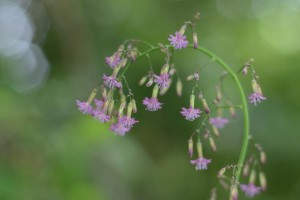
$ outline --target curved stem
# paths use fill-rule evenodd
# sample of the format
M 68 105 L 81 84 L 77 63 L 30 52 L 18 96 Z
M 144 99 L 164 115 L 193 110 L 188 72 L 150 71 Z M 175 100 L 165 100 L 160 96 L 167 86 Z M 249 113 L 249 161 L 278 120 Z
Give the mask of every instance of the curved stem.
M 236 74 L 224 61 L 208 50 L 202 47 L 198 47 L 196 50 L 201 52 L 205 54 L 213 60 L 217 62 L 222 68 L 228 72 L 228 73 L 233 79 L 235 83 L 236 84 L 240 94 L 242 102 L 242 106 L 244 121 L 244 127 L 243 140 L 241 149 L 238 162 L 237 165 L 237 169 L 234 174 L 236 182 L 237 180 L 237 183 L 239 179 L 241 174 L 241 170 L 243 165 L 244 164 L 247 152 L 249 140 L 249 133 L 250 129 L 249 124 L 249 115 L 247 101 L 243 88 Z M 136 59 L 138 59 L 146 55 L 155 51 L 160 50 L 160 47 L 152 47 L 139 55 Z M 131 63 L 128 63 L 123 71 L 121 75 L 123 76 L 131 65 Z M 168 48 L 173 48 L 173 46 L 167 45 L 165 46 Z M 188 48 L 190 48 L 194 49 L 193 45 L 189 45 Z

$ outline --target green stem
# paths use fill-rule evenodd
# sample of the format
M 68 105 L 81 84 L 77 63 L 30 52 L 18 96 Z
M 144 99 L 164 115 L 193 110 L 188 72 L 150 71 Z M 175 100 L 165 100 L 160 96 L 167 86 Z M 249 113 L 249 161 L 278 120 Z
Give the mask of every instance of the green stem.
M 236 84 L 240 94 L 242 102 L 242 107 L 244 119 L 244 129 L 242 145 L 237 165 L 237 169 L 234 174 L 237 183 L 240 177 L 243 164 L 244 164 L 248 148 L 249 138 L 249 129 L 250 131 L 249 122 L 249 115 L 247 101 L 243 88 L 235 72 L 222 60 L 214 54 L 208 50 L 202 47 L 198 47 L 196 50 L 201 52 L 205 54 L 213 60 L 217 62 L 223 69 L 227 71 L 230 76 L 232 77 L 235 83 Z M 160 50 L 160 47 L 152 47 L 139 55 L 137 58 L 138 59 L 142 57 L 155 51 L 156 51 Z M 131 65 L 131 63 L 128 63 L 123 71 L 121 75 L 123 76 Z M 194 49 L 193 45 L 189 45 L 188 48 Z M 165 46 L 168 48 L 173 48 L 172 46 L 168 45 Z

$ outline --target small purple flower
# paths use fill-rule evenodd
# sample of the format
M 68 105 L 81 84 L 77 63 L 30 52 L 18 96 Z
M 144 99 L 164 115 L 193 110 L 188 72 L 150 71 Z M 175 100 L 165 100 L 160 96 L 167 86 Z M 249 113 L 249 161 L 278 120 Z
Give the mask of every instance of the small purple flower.
M 112 55 L 113 56 L 107 57 L 105 59 L 105 61 L 107 65 L 114 69 L 122 60 L 119 53 L 117 52 Z
M 94 110 L 92 114 L 94 118 L 104 123 L 109 122 L 110 120 L 110 116 L 106 115 L 106 114 L 99 110 L 96 110 L 95 112 Z
M 180 113 L 184 116 L 186 120 L 192 121 L 199 117 L 200 117 L 200 113 L 201 113 L 200 109 L 195 109 L 191 107 L 190 108 L 186 109 L 188 108 L 182 108 L 182 111 Z
M 96 108 L 100 110 L 102 107 L 104 103 L 104 101 L 102 100 L 94 99 L 94 102 L 96 106 Z
M 240 186 L 241 190 L 244 191 L 247 197 L 252 197 L 260 193 L 261 192 L 261 188 L 260 187 L 256 187 L 253 183 L 249 183 L 248 185 L 242 184 Z
M 168 87 L 169 83 L 169 74 L 161 74 L 160 76 L 156 75 L 154 75 L 154 82 L 158 84 L 157 85 L 161 88 L 159 89 L 164 89 L 164 88 Z
M 262 100 L 266 100 L 267 98 L 262 95 L 262 94 L 255 92 L 251 94 L 250 94 L 248 98 L 250 101 L 250 103 L 253 103 L 256 107 L 257 102 L 260 103 L 261 103 Z
M 153 98 L 147 98 L 147 97 L 143 100 L 143 104 L 146 106 L 146 110 L 151 111 L 156 111 L 162 108 L 161 107 L 162 103 L 159 102 L 157 98 L 151 97 Z
M 112 89 L 113 88 L 115 87 L 120 88 L 122 87 L 122 84 L 121 83 L 117 81 L 115 76 L 108 76 L 104 74 L 103 77 L 104 84 L 108 87 Z
M 199 158 L 195 160 L 191 160 L 190 163 L 192 164 L 196 164 L 196 170 L 206 170 L 207 168 L 207 166 L 210 162 L 211 164 L 211 159 L 201 158 Z
M 169 40 L 171 45 L 173 45 L 175 49 L 179 49 L 186 48 L 188 44 L 188 41 L 186 40 L 186 36 L 179 33 L 180 32 L 175 32 L 175 36 L 174 36 L 170 34 L 170 38 L 167 39 Z
M 131 129 L 134 124 L 138 123 L 138 121 L 133 118 L 132 118 L 128 116 L 125 116 L 121 117 L 118 121 L 118 123 L 122 123 L 124 126 L 125 127 L 129 129 Z
M 214 125 L 215 127 L 220 129 L 224 127 L 225 124 L 229 123 L 229 120 L 227 118 L 217 117 L 215 118 L 210 118 L 209 120 L 210 124 Z
M 130 130 L 127 126 L 126 128 L 122 122 L 121 124 L 118 120 L 118 122 L 114 124 L 111 124 L 110 129 L 112 131 L 116 133 L 117 135 L 124 136 L 126 132 L 128 132 Z
M 76 100 L 76 105 L 77 103 L 78 108 L 80 111 L 81 112 L 84 114 L 92 114 L 93 110 L 92 106 L 88 103 L 86 102 L 82 102 L 78 100 Z

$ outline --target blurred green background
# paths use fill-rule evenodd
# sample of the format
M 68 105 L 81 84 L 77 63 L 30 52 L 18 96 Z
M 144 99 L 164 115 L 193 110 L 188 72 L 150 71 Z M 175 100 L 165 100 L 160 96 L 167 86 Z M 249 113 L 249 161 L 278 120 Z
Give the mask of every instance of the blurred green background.
M 251 123 L 251 133 L 264 148 L 268 156 L 268 161 L 264 168 L 268 178 L 268 190 L 254 199 L 277 200 L 288 199 L 295 200 L 299 199 L 300 193 L 299 125 L 300 95 L 298 87 L 300 70 L 300 0 L 227 0 L 199 1 L 193 0 L 65 0 L 0 0 L 0 62 L 1 66 L 0 93 L 0 200 L 56 200 L 60 199 L 75 200 L 89 199 L 94 200 L 125 200 L 208 199 L 210 191 L 214 184 L 216 171 L 227 164 L 234 164 L 237 160 L 241 143 L 242 119 L 233 120 L 222 132 L 222 136 L 216 140 L 219 151 L 212 154 L 207 144 L 204 149 L 205 155 L 213 160 L 207 171 L 195 171 L 187 155 L 187 140 L 197 124 L 183 119 L 179 114 L 180 107 L 187 105 L 192 84 L 184 82 L 184 97 L 176 98 L 174 85 L 161 100 L 164 104 L 164 109 L 156 113 L 146 112 L 140 102 L 143 98 L 151 93 L 149 88 L 137 86 L 139 80 L 146 72 L 147 68 L 146 60 L 140 59 L 129 71 L 130 83 L 137 98 L 139 112 L 135 117 L 140 121 L 126 137 L 119 137 L 108 131 L 108 125 L 103 125 L 78 111 L 75 104 L 76 99 L 85 100 L 98 82 L 102 73 L 111 73 L 104 63 L 104 56 L 110 56 L 125 39 L 138 38 L 156 44 L 160 42 L 167 43 L 167 37 L 181 27 L 183 22 L 192 18 L 197 11 L 201 11 L 201 19 L 197 26 L 200 44 L 214 52 L 226 61 L 236 71 L 251 57 L 255 58 L 254 65 L 261 78 L 260 83 L 268 100 L 256 107 L 250 105 Z M 207 62 L 207 58 L 190 50 L 175 53 L 176 66 L 182 78 L 198 69 Z M 200 73 L 202 90 L 211 100 L 217 78 L 222 71 L 216 64 L 212 64 Z M 157 71 L 164 62 L 161 56 L 154 54 L 153 64 Z M 250 79 L 241 77 L 247 93 L 251 92 Z M 228 81 L 228 89 L 235 95 L 235 86 Z M 220 199 L 227 199 L 224 192 L 219 190 Z M 239 199 L 246 199 L 242 193 Z

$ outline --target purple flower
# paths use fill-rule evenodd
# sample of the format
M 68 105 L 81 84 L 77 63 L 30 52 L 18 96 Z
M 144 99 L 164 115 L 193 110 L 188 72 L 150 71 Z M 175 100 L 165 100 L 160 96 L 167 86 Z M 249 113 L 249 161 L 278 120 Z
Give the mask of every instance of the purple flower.
M 117 81 L 115 76 L 106 76 L 104 73 L 103 78 L 104 84 L 108 87 L 112 89 L 113 88 L 115 87 L 120 88 L 122 87 L 122 84 L 121 83 Z
M 199 158 L 195 160 L 191 160 L 190 163 L 192 164 L 196 164 L 196 170 L 206 170 L 207 168 L 207 166 L 210 162 L 211 164 L 211 159 L 201 158 Z
M 190 121 L 192 121 L 199 117 L 200 117 L 200 113 L 201 113 L 200 109 L 195 109 L 191 107 L 190 108 L 186 109 L 188 108 L 182 108 L 182 111 L 180 112 L 185 118 L 186 119 Z
M 111 124 L 110 129 L 112 131 L 116 133 L 117 135 L 124 136 L 126 132 L 128 132 L 130 129 L 129 128 L 124 126 L 124 124 L 118 121 L 117 123 L 113 124 Z
M 133 118 L 132 118 L 128 116 L 125 116 L 121 117 L 118 121 L 118 123 L 122 123 L 124 126 L 125 127 L 129 129 L 131 129 L 134 124 L 138 123 L 138 121 Z
M 250 101 L 250 103 L 253 103 L 256 107 L 257 102 L 259 103 L 263 100 L 264 100 L 268 99 L 265 97 L 260 93 L 255 92 L 251 94 L 250 94 L 248 98 Z
M 161 104 L 158 100 L 158 99 L 153 97 L 149 99 L 149 98 L 146 97 L 143 101 L 143 104 L 147 107 L 146 110 L 151 111 L 156 111 L 160 109 L 161 109 L 162 102 Z
M 104 123 L 109 122 L 110 120 L 110 116 L 106 115 L 106 114 L 99 110 L 96 110 L 95 112 L 94 110 L 92 114 L 94 118 Z
M 169 40 L 171 45 L 173 45 L 175 49 L 179 49 L 186 48 L 188 43 L 187 39 L 186 41 L 186 36 L 179 33 L 180 32 L 175 32 L 175 36 L 174 36 L 170 34 L 170 38 L 167 39 Z
M 160 88 L 161 89 L 168 87 L 169 83 L 169 74 L 161 74 L 160 76 L 154 75 L 154 82 L 157 83 L 157 84 Z
M 109 57 L 106 57 L 105 60 L 106 64 L 112 68 L 114 69 L 122 60 L 119 53 L 117 52 L 115 53 L 113 53 L 115 54 Z
M 82 102 L 78 100 L 76 100 L 76 104 L 77 104 L 79 110 L 84 114 L 92 114 L 93 110 L 92 106 L 88 103 L 86 102 Z
M 224 127 L 225 124 L 229 123 L 229 120 L 227 118 L 217 117 L 215 118 L 210 118 L 209 120 L 210 124 L 214 125 L 215 127 L 220 129 Z
M 105 101 L 101 100 L 94 99 L 94 103 L 95 103 L 97 109 L 101 109 L 104 103 L 104 102 Z
M 242 184 L 240 186 L 241 190 L 245 192 L 246 196 L 251 197 L 252 197 L 260 193 L 261 192 L 261 188 L 260 187 L 256 187 L 253 183 L 249 183 L 248 185 Z

